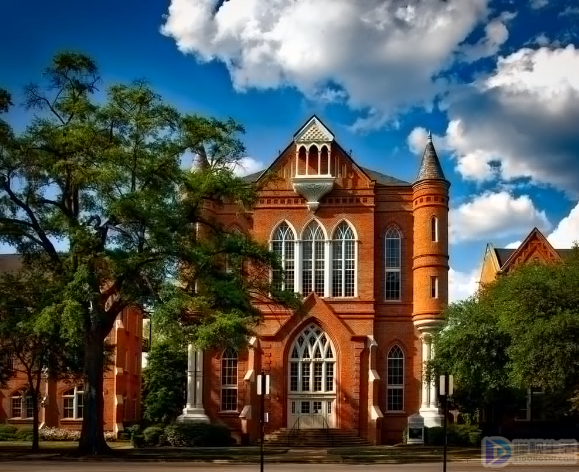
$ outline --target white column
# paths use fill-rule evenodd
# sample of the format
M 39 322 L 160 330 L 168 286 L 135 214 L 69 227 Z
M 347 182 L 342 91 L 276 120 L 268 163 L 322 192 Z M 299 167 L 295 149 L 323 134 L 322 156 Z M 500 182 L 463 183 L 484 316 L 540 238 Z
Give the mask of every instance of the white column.
M 436 384 L 433 378 L 430 382 L 427 381 L 426 368 L 427 363 L 434 358 L 434 350 L 432 344 L 432 338 L 430 333 L 424 333 L 421 335 L 422 347 L 422 359 L 423 363 L 422 378 L 422 397 L 421 401 L 420 414 L 424 419 L 424 425 L 427 427 L 442 426 L 442 416 L 437 407 L 437 399 Z
M 188 359 L 187 382 L 187 402 L 182 415 L 177 418 L 177 421 L 184 422 L 210 422 L 204 411 L 203 402 L 203 350 L 197 350 L 191 343 L 188 346 Z
M 422 347 L 422 353 L 423 367 L 422 371 L 421 394 L 421 409 L 427 409 L 429 405 L 430 401 L 430 390 L 427 383 L 426 378 L 424 366 L 425 366 L 428 359 L 430 359 L 430 343 L 423 334 L 421 337 Z

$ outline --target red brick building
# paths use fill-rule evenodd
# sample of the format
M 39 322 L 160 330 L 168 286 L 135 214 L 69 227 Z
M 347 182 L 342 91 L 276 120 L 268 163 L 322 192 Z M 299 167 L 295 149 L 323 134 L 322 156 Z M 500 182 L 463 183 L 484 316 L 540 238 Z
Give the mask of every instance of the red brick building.
M 281 285 L 304 295 L 307 313 L 304 318 L 263 304 L 264 320 L 248 350 L 205 353 L 190 351 L 188 404 L 181 419 L 204 419 L 228 424 L 234 432 L 256 440 L 259 422 L 259 398 L 256 393 L 256 377 L 262 370 L 271 377 L 271 392 L 266 397 L 266 410 L 269 414 L 268 433 L 283 428 L 336 428 L 352 430 L 375 444 L 399 441 L 410 415 L 421 412 L 427 425 L 441 424 L 434 386 L 421 382 L 423 362 L 430 357 L 430 334 L 439 327 L 448 295 L 448 186 L 430 137 L 416 179 L 412 184 L 361 166 L 337 142 L 332 132 L 314 115 L 293 137 L 291 142 L 266 171 L 246 177 L 253 184 L 267 182 L 260 191 L 258 202 L 249 216 L 240 214 L 234 207 L 210 208 L 216 217 L 268 244 L 280 255 L 286 274 Z M 266 175 L 276 176 L 266 181 Z
M 138 420 L 140 416 L 142 329 L 143 311 L 135 307 L 130 307 L 125 309 L 117 319 L 107 338 L 108 342 L 115 345 L 111 368 L 104 374 L 104 430 L 116 432 L 123 431 L 123 422 Z M 83 382 L 65 381 L 56 381 L 43 378 L 41 388 L 40 425 L 80 430 L 83 416 Z M 28 384 L 26 376 L 23 372 L 18 372 L 19 367 L 17 358 L 13 357 L 12 361 L 17 372 L 8 382 L 7 388 L 0 390 L 0 423 L 6 423 L 18 426 L 31 425 L 33 413 L 31 401 L 26 393 Z M 0 272 L 17 271 L 21 263 L 17 254 L 0 255 Z

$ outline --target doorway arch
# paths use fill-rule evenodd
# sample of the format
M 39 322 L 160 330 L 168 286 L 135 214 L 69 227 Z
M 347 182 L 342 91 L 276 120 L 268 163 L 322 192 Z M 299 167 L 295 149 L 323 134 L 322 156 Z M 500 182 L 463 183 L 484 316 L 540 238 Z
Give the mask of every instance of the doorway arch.
M 288 428 L 298 427 L 302 429 L 313 428 L 332 428 L 336 427 L 335 413 L 336 395 L 337 352 L 329 336 L 316 324 L 310 323 L 297 335 L 290 349 L 288 359 Z

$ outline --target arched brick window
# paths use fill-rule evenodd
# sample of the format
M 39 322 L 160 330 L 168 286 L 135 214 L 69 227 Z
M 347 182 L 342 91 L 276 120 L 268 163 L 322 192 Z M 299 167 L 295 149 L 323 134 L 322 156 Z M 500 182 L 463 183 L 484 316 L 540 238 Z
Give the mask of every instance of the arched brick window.
M 84 389 L 82 385 L 80 386 L 75 386 L 75 387 L 65 391 L 62 395 L 63 403 L 63 418 L 68 419 L 82 419 L 84 411 Z
M 15 419 L 28 419 L 33 418 L 34 412 L 33 406 L 32 397 L 26 389 L 22 389 L 15 392 L 11 395 L 11 417 Z
M 354 233 L 349 225 L 344 221 L 336 229 L 332 243 L 332 297 L 351 297 L 355 296 L 356 265 L 355 242 Z
M 278 290 L 294 290 L 295 270 L 295 237 L 293 232 L 287 223 L 283 222 L 276 229 L 273 234 L 271 245 L 272 250 L 280 259 L 283 271 L 283 276 L 281 271 L 273 271 L 272 278 L 274 288 Z
M 304 233 L 302 247 L 303 245 L 302 272 L 302 294 L 306 297 L 309 293 L 313 292 L 322 297 L 324 296 L 325 284 L 325 243 L 324 234 L 320 226 L 317 222 L 312 222 L 306 229 Z
M 388 300 L 395 301 L 400 300 L 401 296 L 401 238 L 400 233 L 395 227 L 391 227 L 386 231 L 385 238 L 385 299 Z
M 238 354 L 236 350 L 232 348 L 229 348 L 223 351 L 221 359 L 221 411 L 238 411 Z
M 397 344 L 390 349 L 388 354 L 387 365 L 387 411 L 404 411 L 404 355 L 401 349 Z

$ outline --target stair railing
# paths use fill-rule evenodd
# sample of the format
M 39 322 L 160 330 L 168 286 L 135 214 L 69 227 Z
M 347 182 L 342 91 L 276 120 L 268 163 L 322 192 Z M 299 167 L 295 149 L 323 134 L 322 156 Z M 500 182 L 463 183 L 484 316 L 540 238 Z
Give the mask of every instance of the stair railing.
M 300 421 L 300 417 L 298 416 L 292 427 L 289 431 L 287 435 L 287 445 L 290 446 L 290 442 L 292 433 L 293 431 L 297 431 L 299 437 L 299 432 L 300 428 L 299 425 Z
M 324 425 L 323 429 L 327 430 L 326 431 L 327 440 L 331 444 L 332 448 L 334 444 L 333 438 L 334 439 L 332 434 L 331 433 L 328 421 L 327 420 L 324 416 L 321 416 Z

